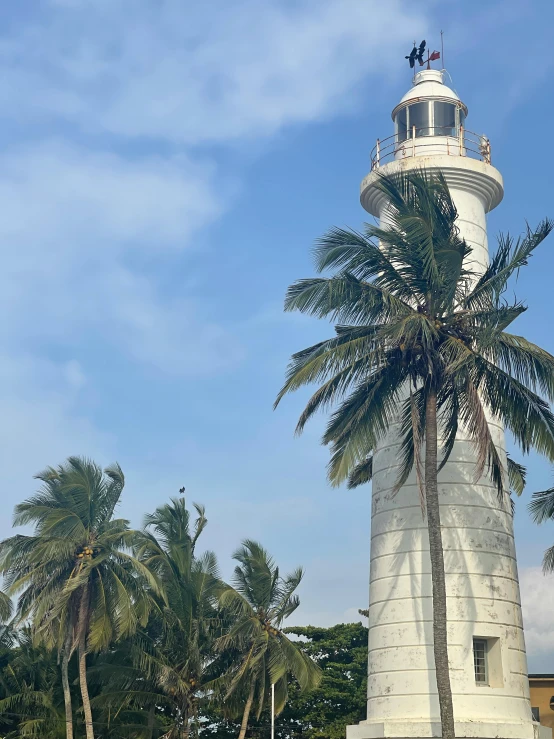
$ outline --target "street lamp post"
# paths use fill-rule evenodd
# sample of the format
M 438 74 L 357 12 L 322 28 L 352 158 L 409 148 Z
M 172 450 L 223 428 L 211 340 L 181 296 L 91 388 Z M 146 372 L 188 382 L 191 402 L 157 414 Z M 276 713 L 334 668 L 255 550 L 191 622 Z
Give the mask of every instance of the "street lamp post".
M 274 739 L 275 725 L 275 686 L 272 682 L 271 689 L 271 739 Z

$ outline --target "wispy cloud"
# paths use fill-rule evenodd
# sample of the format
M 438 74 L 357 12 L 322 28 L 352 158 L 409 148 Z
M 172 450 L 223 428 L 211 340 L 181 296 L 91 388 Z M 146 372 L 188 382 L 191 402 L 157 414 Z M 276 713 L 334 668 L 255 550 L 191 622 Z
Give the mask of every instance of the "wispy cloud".
M 195 315 L 195 305 L 184 296 L 165 296 L 153 278 L 152 267 L 188 247 L 191 236 L 220 213 L 222 206 L 215 191 L 212 168 L 195 165 L 183 156 L 165 160 L 150 156 L 127 159 L 119 155 L 94 152 L 47 141 L 39 146 L 23 147 L 0 156 L 0 197 L 5 207 L 0 224 L 0 238 L 3 244 L 3 269 L 0 275 L 0 303 L 12 319 L 4 323 L 0 334 L 16 343 L 93 339 L 114 351 L 125 350 L 130 356 L 172 372 L 187 372 L 222 366 L 237 353 L 220 351 L 229 344 L 224 330 Z M 196 346 L 190 346 L 189 337 L 195 336 Z M 146 260 L 147 268 L 141 267 L 141 258 Z M 181 284 L 187 284 L 185 271 Z
M 34 13 L 15 14 L 7 33 L 0 41 L 0 99 L 5 119 L 15 119 L 19 125 L 11 148 L 0 157 L 0 195 L 5 209 L 0 234 L 7 251 L 1 299 L 15 319 L 9 327 L 18 340 L 67 336 L 76 331 L 102 329 L 102 338 L 129 356 L 171 372 L 212 371 L 235 361 L 242 351 L 219 322 L 207 319 L 186 290 L 187 259 L 170 264 L 184 274 L 179 291 L 168 292 L 162 280 L 168 254 L 185 254 L 192 236 L 217 219 L 229 205 L 229 173 L 198 144 L 266 135 L 289 123 L 314 120 L 337 112 L 353 86 L 372 70 L 376 54 L 382 62 L 395 48 L 381 31 L 394 23 L 397 36 L 420 29 L 424 22 L 399 0 L 384 4 L 371 0 L 280 2 L 257 3 L 252 0 L 231 4 L 216 0 L 191 7 L 176 0 L 136 3 L 129 0 L 54 0 L 33 4 Z M 139 269 L 139 256 L 148 254 L 148 269 Z
M 3 421 L 0 425 L 0 458 L 3 471 L 2 488 L 3 514 L 1 520 L 1 536 L 9 534 L 9 513 L 13 504 L 31 494 L 37 488 L 30 477 L 48 464 L 55 464 L 72 454 L 92 456 L 102 460 L 111 460 L 117 451 L 117 440 L 113 434 L 99 431 L 80 408 L 82 398 L 79 394 L 84 379 L 81 368 L 75 360 L 62 364 L 46 360 L 38 360 L 36 356 L 20 355 L 16 358 L 0 353 L 0 399 Z
M 97 365 L 123 363 L 126 371 L 147 368 L 161 383 L 168 374 L 204 376 L 207 372 L 224 372 L 241 360 L 244 340 L 242 327 L 229 326 L 223 300 L 193 288 L 192 259 L 209 240 L 209 227 L 232 208 L 243 172 L 229 167 L 229 147 L 259 145 L 292 124 L 308 124 L 339 115 L 361 99 L 355 92 L 366 77 L 379 82 L 388 59 L 425 28 L 425 12 L 404 0 L 286 0 L 186 3 L 176 0 L 33 0 L 3 7 L 0 35 L 0 131 L 4 144 L 0 157 L 2 269 L 0 273 L 0 309 L 6 318 L 0 327 L 0 396 L 4 419 L 0 463 L 9 469 L 5 499 L 9 506 L 29 487 L 31 473 L 72 453 L 86 453 L 106 462 L 121 455 L 117 420 L 110 421 L 111 434 L 104 434 L 89 407 L 98 390 Z
M 192 5 L 175 0 L 136 3 L 131 0 L 84 0 L 80 2 L 51 2 L 28 24 L 0 46 L 0 59 L 5 73 L 0 88 L 0 100 L 10 99 L 9 113 L 20 119 L 42 122 L 61 117 L 78 125 L 85 132 L 109 132 L 124 136 L 147 136 L 180 142 L 225 141 L 237 137 L 271 133 L 290 122 L 311 121 L 324 115 L 337 113 L 352 87 L 396 55 L 406 39 L 423 32 L 424 25 L 421 10 L 414 11 L 408 3 L 395 0 L 385 3 L 374 0 L 305 0 L 299 2 L 242 0 L 234 3 L 217 0 Z M 16 96 L 11 84 L 18 83 Z M 394 27 L 394 34 L 382 32 Z

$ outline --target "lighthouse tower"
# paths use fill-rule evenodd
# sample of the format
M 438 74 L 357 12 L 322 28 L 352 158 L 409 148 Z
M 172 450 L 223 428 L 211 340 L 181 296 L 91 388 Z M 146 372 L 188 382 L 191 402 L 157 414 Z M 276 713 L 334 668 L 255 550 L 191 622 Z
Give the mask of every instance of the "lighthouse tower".
M 469 438 L 460 433 L 448 462 L 438 476 L 446 578 L 449 660 L 457 737 L 492 739 L 548 739 L 550 733 L 532 720 L 511 508 L 499 501 L 496 489 L 486 474 L 475 484 L 476 452 Z M 368 739 L 442 736 L 433 655 L 432 590 L 427 523 L 422 517 L 415 475 L 395 494 L 393 490 L 399 472 L 400 442 L 394 427 L 375 452 L 373 462 L 367 720 L 347 729 L 347 739 Z M 488 261 L 486 214 L 499 204 L 503 196 L 503 176 L 491 165 L 491 149 L 488 138 L 471 133 L 466 127 L 467 108 L 455 92 L 445 84 L 443 72 L 427 69 L 416 74 L 411 88 L 393 110 L 394 135 L 377 143 L 372 153 L 371 171 L 361 184 L 361 202 L 366 211 L 386 224 L 387 202 L 385 194 L 376 186 L 381 176 L 423 168 L 429 172 L 443 172 L 457 209 L 460 234 L 472 248 L 472 270 L 482 272 Z M 505 448 L 503 428 L 492 420 L 491 432 L 502 456 Z

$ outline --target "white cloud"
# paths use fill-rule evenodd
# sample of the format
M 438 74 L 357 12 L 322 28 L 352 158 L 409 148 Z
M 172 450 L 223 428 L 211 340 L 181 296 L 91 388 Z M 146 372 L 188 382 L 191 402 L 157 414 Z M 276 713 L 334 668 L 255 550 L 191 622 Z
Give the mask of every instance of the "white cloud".
M 549 654 L 551 660 L 554 655 L 554 632 L 552 628 L 552 614 L 554 610 L 554 575 L 545 576 L 540 567 L 522 568 L 520 575 L 520 584 L 527 654 L 531 657 L 539 655 L 544 656 Z
M 74 453 L 84 453 L 109 462 L 117 456 L 116 439 L 99 431 L 86 417 L 82 397 L 96 398 L 95 371 L 76 350 L 83 345 L 102 358 L 112 352 L 169 373 L 218 371 L 241 359 L 241 345 L 192 295 L 186 252 L 202 241 L 202 230 L 219 218 L 232 202 L 234 173 L 223 171 L 217 146 L 207 150 L 205 143 L 222 145 L 272 134 L 290 124 L 338 115 L 355 101 L 354 88 L 369 74 L 377 79 L 408 38 L 423 33 L 422 11 L 401 0 L 283 0 L 187 3 L 180 0 L 35 0 L 22 12 L 15 11 L 0 33 L 0 111 L 4 145 L 0 154 L 0 175 L 2 267 L 0 274 L 0 310 L 6 319 L 0 326 L 0 393 L 4 422 L 0 434 L 0 449 L 8 507 L 33 485 L 29 473 Z M 177 270 L 180 285 L 167 291 L 167 273 Z M 60 360 L 43 359 L 59 352 Z
M 0 516 L 0 539 L 9 534 L 10 519 L 9 515 L 15 504 L 33 493 L 38 486 L 31 476 L 48 465 L 57 464 L 71 454 L 78 454 L 92 457 L 106 464 L 112 461 L 115 454 L 116 438 L 111 434 L 101 432 L 78 410 L 79 398 L 75 393 L 75 366 L 68 372 L 68 366 L 26 355 L 17 358 L 0 355 L 0 403 L 3 421 L 0 425 L 0 463 L 2 467 L 2 503 L 4 515 Z
M 180 293 L 165 293 L 160 275 L 202 229 L 218 218 L 230 202 L 229 178 L 193 146 L 207 141 L 228 142 L 237 138 L 267 134 L 295 121 L 311 121 L 344 109 L 352 88 L 371 71 L 380 71 L 397 48 L 383 29 L 394 26 L 396 39 L 422 31 L 423 21 L 402 0 L 318 0 L 227 3 L 215 0 L 191 6 L 178 0 L 136 2 L 132 0 L 51 0 L 11 23 L 9 35 L 0 38 L 0 104 L 4 118 L 18 121 L 17 142 L 0 153 L 0 197 L 3 204 L 0 237 L 5 260 L 0 278 L 0 308 L 13 318 L 0 333 L 24 347 L 28 341 L 66 340 L 83 331 L 136 359 L 170 372 L 214 371 L 233 363 L 242 354 L 235 338 L 209 317 L 187 292 L 186 260 L 177 262 L 182 274 Z M 158 140 L 156 144 L 136 144 L 136 136 Z M 148 270 L 139 266 L 147 257 Z
M 309 121 L 343 110 L 353 87 L 371 73 L 381 76 L 389 60 L 395 59 L 409 40 L 424 33 L 423 12 L 400 0 L 303 0 L 299 2 L 246 0 L 230 3 L 220 0 L 209 0 L 194 5 L 176 0 L 136 2 L 132 0 L 98 0 L 94 2 L 55 2 L 22 31 L 0 44 L 0 62 L 4 71 L 0 89 L 0 101 L 6 114 L 33 121 L 59 117 L 75 122 L 85 131 L 106 131 L 125 136 L 146 136 L 191 143 L 218 141 L 274 132 L 287 123 Z
M 11 320 L 3 323 L 0 334 L 20 345 L 28 341 L 69 340 L 90 332 L 91 338 L 108 341 L 112 348 L 125 350 L 132 357 L 171 372 L 186 372 L 220 368 L 234 361 L 240 352 L 223 329 L 199 316 L 199 309 L 191 299 L 163 295 L 154 278 L 156 268 L 164 259 L 188 249 L 191 236 L 219 215 L 223 207 L 215 190 L 213 167 L 194 163 L 182 156 L 166 161 L 153 157 L 126 159 L 119 155 L 85 151 L 55 142 L 0 154 L 0 197 L 4 207 L 0 228 L 0 240 L 3 245 L 3 269 L 0 275 L 0 305 Z M 149 272 L 134 265 L 141 255 L 148 257 Z M 181 263 L 183 292 L 187 285 L 186 264 Z
M 0 222 L 0 239 L 15 238 L 27 248 L 33 248 L 33 258 L 44 249 L 44 244 L 37 244 L 37 237 L 49 240 L 48 252 L 44 254 L 44 262 L 72 253 L 74 258 L 93 250 L 105 257 L 120 253 L 122 249 L 139 248 L 158 252 L 168 247 L 182 249 L 193 232 L 218 216 L 222 209 L 214 184 L 215 170 L 209 163 L 199 164 L 182 155 L 167 160 L 157 156 L 127 157 L 121 154 L 100 152 L 49 140 L 39 145 L 15 147 L 1 154 L 0 191 L 5 217 Z

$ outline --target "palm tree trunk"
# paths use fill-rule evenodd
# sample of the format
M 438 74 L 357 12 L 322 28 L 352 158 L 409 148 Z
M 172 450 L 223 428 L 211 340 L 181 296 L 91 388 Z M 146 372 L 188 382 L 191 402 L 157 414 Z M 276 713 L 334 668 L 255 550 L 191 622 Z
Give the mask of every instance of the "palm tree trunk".
M 69 660 L 71 645 L 71 634 L 69 630 L 68 632 L 63 649 L 61 668 L 65 711 L 66 735 L 66 739 L 73 739 L 73 727 L 72 708 L 71 693 L 69 684 L 68 669 Z
M 147 727 L 148 739 L 153 739 L 154 732 L 155 710 L 155 705 L 152 705 L 149 710 L 148 722 Z
M 426 405 L 425 450 L 425 489 L 431 566 L 433 614 L 433 635 L 435 668 L 443 739 L 455 739 L 455 734 L 453 705 L 449 669 L 447 633 L 447 617 L 445 575 L 438 490 L 437 415 L 437 394 L 435 389 L 430 389 Z
M 85 586 L 82 593 L 79 611 L 79 622 L 78 626 L 79 630 L 78 647 L 79 677 L 84 715 L 85 720 L 86 739 L 94 739 L 94 734 L 92 716 L 87 680 L 86 663 L 86 643 L 88 600 L 88 588 Z
M 244 739 L 247 729 L 249 716 L 253 702 L 254 698 L 255 688 L 255 679 L 253 679 L 251 684 L 250 689 L 244 709 L 239 735 L 238 739 Z

